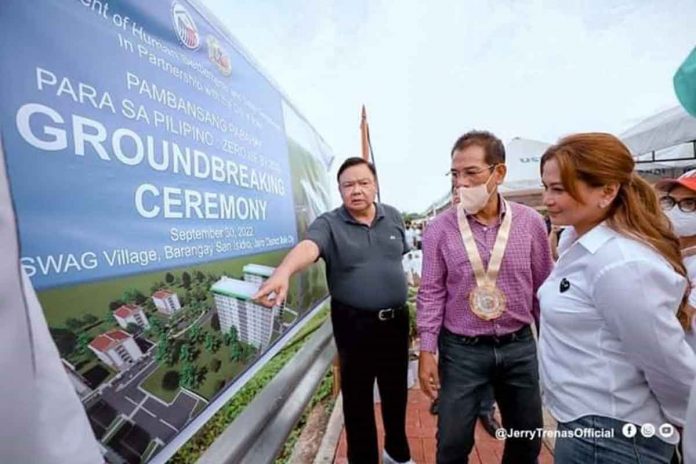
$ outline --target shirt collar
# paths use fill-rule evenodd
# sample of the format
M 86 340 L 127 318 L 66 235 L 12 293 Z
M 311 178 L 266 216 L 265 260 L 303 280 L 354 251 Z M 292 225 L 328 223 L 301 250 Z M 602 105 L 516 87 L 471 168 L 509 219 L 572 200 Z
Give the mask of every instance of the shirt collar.
M 576 242 L 585 248 L 589 253 L 593 254 L 607 242 L 612 238 L 616 236 L 617 233 L 604 222 L 602 222 L 591 229 L 576 240 L 577 234 L 574 228 L 570 227 L 566 229 L 571 235 L 571 243 Z
M 345 207 L 345 205 L 341 205 L 339 209 L 339 216 L 346 222 L 363 225 L 359 222 L 358 222 L 348 211 Z M 379 203 L 375 202 L 376 211 L 374 221 L 373 219 L 373 224 L 378 220 L 385 216 L 384 207 Z

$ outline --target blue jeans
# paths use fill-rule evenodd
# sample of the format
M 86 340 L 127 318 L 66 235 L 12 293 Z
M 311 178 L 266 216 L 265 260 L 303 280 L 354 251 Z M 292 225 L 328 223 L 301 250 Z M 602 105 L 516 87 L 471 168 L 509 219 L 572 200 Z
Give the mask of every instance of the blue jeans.
M 554 462 L 560 464 L 669 464 L 675 450 L 674 446 L 667 443 L 655 436 L 650 438 L 643 437 L 638 426 L 636 435 L 631 438 L 625 437 L 622 432 L 622 428 L 627 422 L 600 416 L 584 416 L 574 421 L 558 424 L 558 432 L 569 432 L 578 429 L 612 430 L 614 436 L 610 438 L 601 437 L 560 437 L 556 438 L 554 454 Z
M 530 329 L 526 329 L 513 339 L 502 343 L 495 343 L 475 337 L 464 337 L 453 334 L 443 328 L 439 340 L 439 366 L 441 386 L 439 393 L 439 407 L 437 441 L 437 464 L 460 464 L 468 462 L 468 456 L 474 446 L 474 431 L 482 400 L 487 396 L 492 388 L 500 410 L 503 428 L 518 430 L 535 430 L 543 426 L 538 379 L 538 369 L 535 344 Z M 511 438 L 506 440 L 502 460 L 503 464 L 528 464 L 535 463 L 541 447 L 541 438 Z

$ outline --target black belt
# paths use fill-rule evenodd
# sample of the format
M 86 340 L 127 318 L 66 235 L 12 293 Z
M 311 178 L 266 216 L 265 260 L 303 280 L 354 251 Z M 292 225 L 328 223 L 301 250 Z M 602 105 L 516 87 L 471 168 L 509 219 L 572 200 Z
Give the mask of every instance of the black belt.
M 498 335 L 488 335 L 470 336 L 460 335 L 452 332 L 443 327 L 443 331 L 449 335 L 455 337 L 464 343 L 470 345 L 482 344 L 499 345 L 506 344 L 527 336 L 531 336 L 531 330 L 530 326 L 524 326 L 516 331 L 508 334 Z
M 357 316 L 375 318 L 378 320 L 383 322 L 395 319 L 400 312 L 407 309 L 407 305 L 405 304 L 393 307 L 380 309 L 363 309 L 342 303 L 336 300 L 332 300 L 332 305 L 348 310 L 353 314 Z

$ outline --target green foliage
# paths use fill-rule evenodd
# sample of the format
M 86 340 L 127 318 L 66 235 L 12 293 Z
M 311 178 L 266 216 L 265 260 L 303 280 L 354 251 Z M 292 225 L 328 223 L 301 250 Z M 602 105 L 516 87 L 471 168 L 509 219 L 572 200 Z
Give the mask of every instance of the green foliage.
M 236 327 L 232 325 L 229 330 L 230 342 L 230 343 L 234 343 L 238 341 L 238 332 Z
M 62 358 L 66 358 L 74 352 L 77 342 L 77 337 L 75 333 L 70 330 L 61 328 L 49 328 L 51 336 L 55 343 Z
M 272 359 L 249 381 L 239 391 L 220 411 L 185 444 L 169 462 L 173 464 L 192 463 L 196 462 L 201 455 L 236 417 L 243 411 L 246 406 L 297 352 L 308 338 L 324 321 L 328 314 L 328 307 L 321 311 Z
M 188 290 L 191 286 L 191 277 L 189 273 L 185 271 L 184 271 L 181 278 L 182 282 L 182 286 Z
M 109 309 L 110 311 L 114 311 L 120 307 L 121 306 L 125 304 L 124 300 L 118 299 L 110 302 L 109 303 Z
M 84 354 L 87 352 L 87 348 L 92 339 L 92 338 L 89 334 L 85 333 L 80 333 L 77 337 L 77 352 L 80 354 Z
M 179 354 L 179 359 L 185 362 L 190 362 L 193 358 L 193 354 L 189 344 L 187 343 L 181 346 Z
M 165 279 L 166 283 L 171 284 L 174 282 L 174 275 L 169 272 L 167 272 L 165 276 Z
M 129 288 L 124 291 L 122 296 L 122 300 L 126 301 L 131 304 L 139 305 L 145 302 L 146 298 L 142 292 L 136 288 Z
M 230 351 L 231 360 L 237 362 L 241 362 L 243 355 L 243 349 L 240 343 L 238 342 L 231 342 Z
M 68 318 L 65 322 L 65 326 L 69 329 L 73 331 L 77 331 L 78 330 L 84 325 L 83 321 L 76 318 L 70 317 L 72 318 Z
M 333 381 L 333 371 L 329 369 L 302 415 L 284 443 L 283 449 L 274 464 L 287 464 L 294 448 L 307 422 L 309 415 L 315 407 L 320 404 L 326 409 L 326 413 L 328 414 L 333 405 L 332 391 Z
M 197 325 L 190 328 L 188 333 L 189 339 L 192 343 L 197 343 L 200 341 L 201 335 L 201 326 Z
M 190 389 L 195 388 L 197 381 L 197 373 L 195 365 L 188 362 L 185 362 L 182 367 L 180 381 L 180 385 L 185 388 Z
M 90 325 L 95 323 L 99 320 L 97 317 L 90 313 L 87 314 L 86 313 L 82 319 L 82 321 L 85 323 L 83 324 Z
M 162 323 L 160 319 L 156 317 L 154 317 L 149 320 L 150 326 L 150 330 L 154 335 L 158 337 L 164 333 L 164 329 Z
M 150 286 L 150 292 L 153 293 L 157 292 L 157 291 L 166 287 L 166 284 L 162 281 L 161 280 L 156 282 Z
M 161 362 L 168 359 L 170 350 L 170 342 L 166 334 L 162 333 L 159 337 L 159 341 L 156 350 L 155 357 L 158 362 Z

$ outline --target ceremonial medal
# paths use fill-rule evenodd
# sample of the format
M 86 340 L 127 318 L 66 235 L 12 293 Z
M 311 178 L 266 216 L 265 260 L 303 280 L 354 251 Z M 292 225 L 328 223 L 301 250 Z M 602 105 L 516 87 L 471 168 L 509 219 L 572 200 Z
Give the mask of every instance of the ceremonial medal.
M 474 288 L 469 295 L 469 304 L 472 312 L 482 319 L 487 320 L 492 320 L 498 318 L 506 310 L 506 299 L 504 293 L 496 287 L 492 286 L 483 286 Z
M 461 236 L 470 261 L 477 286 L 469 293 L 469 308 L 477 317 L 488 321 L 496 319 L 506 311 L 506 298 L 503 292 L 496 286 L 496 282 L 511 229 L 512 210 L 505 201 L 506 213 L 497 235 L 488 266 L 485 270 L 463 208 L 458 207 L 458 219 Z

